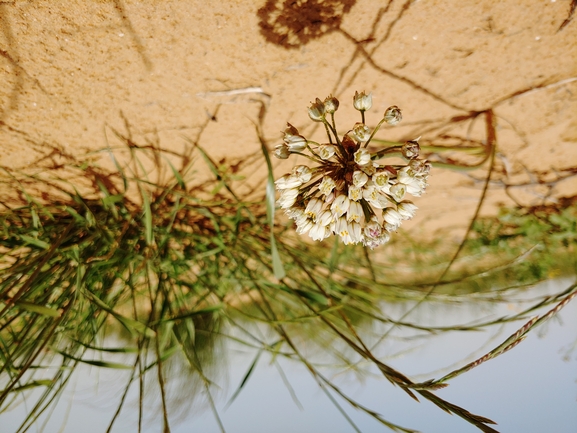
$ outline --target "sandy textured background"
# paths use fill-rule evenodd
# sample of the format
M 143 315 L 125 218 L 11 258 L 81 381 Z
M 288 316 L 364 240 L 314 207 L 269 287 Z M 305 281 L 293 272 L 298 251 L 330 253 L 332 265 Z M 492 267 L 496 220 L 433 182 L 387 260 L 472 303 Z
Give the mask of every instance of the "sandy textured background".
M 404 115 L 402 126 L 383 131 L 379 137 L 404 140 L 423 134 L 423 142 L 440 137 L 427 130 L 433 122 L 446 122 L 455 116 L 493 108 L 498 118 L 498 150 L 495 179 L 507 183 L 532 183 L 528 187 L 510 189 L 511 196 L 523 204 L 536 204 L 577 193 L 577 183 L 571 175 L 551 189 L 542 182 L 557 179 L 564 168 L 577 166 L 577 20 L 568 21 L 572 0 L 394 1 L 361 0 L 257 1 L 114 0 L 0 1 L 0 166 L 26 171 L 53 167 L 98 149 L 122 144 L 113 130 L 141 145 L 150 144 L 179 153 L 188 152 L 198 142 L 217 160 L 224 158 L 243 160 L 260 148 L 254 125 L 259 123 L 271 150 L 280 140 L 280 131 L 288 120 L 306 134 L 321 137 L 306 115 L 309 101 L 332 94 L 342 100 L 336 123 L 346 132 L 359 118 L 350 105 L 355 90 L 373 91 L 373 104 L 367 123 L 375 125 L 388 105 L 400 105 Z M 479 194 L 479 183 L 464 175 L 440 169 L 434 172 L 427 195 L 418 200 L 420 219 L 458 221 L 473 213 Z M 482 121 L 445 131 L 484 140 Z M 262 159 L 244 169 L 252 185 L 257 185 L 264 172 Z M 495 183 L 492 203 L 510 200 Z M 481 168 L 471 174 L 480 180 L 487 171 Z M 278 176 L 287 169 L 277 166 Z

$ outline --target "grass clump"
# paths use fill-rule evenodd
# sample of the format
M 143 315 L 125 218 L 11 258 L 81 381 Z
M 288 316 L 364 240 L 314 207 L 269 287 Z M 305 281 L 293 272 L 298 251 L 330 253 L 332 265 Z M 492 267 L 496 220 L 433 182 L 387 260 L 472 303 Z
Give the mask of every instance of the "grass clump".
M 412 431 L 392 423 L 348 396 L 331 381 L 308 354 L 311 345 L 339 360 L 344 369 L 356 369 L 360 359 L 373 366 L 387 379 L 415 399 L 420 396 L 490 433 L 492 421 L 439 398 L 433 390 L 446 386 L 447 380 L 473 367 L 468 365 L 440 379 L 416 384 L 399 371 L 382 362 L 361 331 L 375 321 L 426 332 L 445 332 L 455 328 L 423 329 L 416 323 L 392 319 L 382 310 L 383 301 L 421 300 L 425 282 L 395 279 L 394 262 L 384 263 L 361 246 L 345 247 L 335 240 L 331 248 L 303 243 L 281 224 L 271 230 L 272 215 L 261 200 L 242 201 L 206 152 L 197 147 L 198 156 L 206 162 L 215 179 L 192 189 L 188 164 L 179 170 L 165 160 L 172 174 L 168 182 L 151 182 L 142 162 L 144 157 L 159 161 L 158 149 L 129 147 L 131 165 L 115 162 L 115 172 L 87 164 L 70 166 L 71 175 L 87 179 L 94 189 L 83 193 L 71 183 L 50 181 L 40 175 L 16 179 L 22 202 L 5 202 L 0 219 L 0 414 L 17 402 L 30 389 L 42 390 L 18 430 L 26 431 L 55 403 L 78 364 L 131 371 L 115 415 L 111 418 L 109 431 L 123 408 L 131 383 L 140 384 L 139 429 L 143 421 L 142 395 L 146 393 L 145 377 L 152 376 L 159 392 L 164 431 L 171 430 L 170 367 L 179 364 L 211 404 L 223 431 L 213 400 L 214 380 L 211 368 L 216 338 L 230 338 L 246 347 L 301 362 L 354 428 L 358 430 L 334 397 L 340 398 L 395 431 Z M 504 243 L 502 232 L 483 222 L 474 227 L 478 235 L 467 247 L 470 253 Z M 539 322 L 533 320 L 485 357 L 482 362 L 505 352 Z M 38 182 L 49 185 L 57 199 L 35 199 L 27 186 Z M 576 293 L 574 288 L 538 304 L 542 307 L 550 304 L 565 305 Z M 471 330 L 503 321 L 526 320 L 533 307 L 517 315 L 473 326 Z M 450 283 L 462 287 L 480 272 L 470 270 Z M 112 334 L 121 336 L 122 346 L 107 347 L 104 339 Z M 244 388 L 258 360 L 258 354 L 232 399 Z M 457 293 L 444 289 L 441 280 L 440 293 Z M 562 235 L 560 243 L 574 241 Z M 132 356 L 117 358 L 118 353 Z

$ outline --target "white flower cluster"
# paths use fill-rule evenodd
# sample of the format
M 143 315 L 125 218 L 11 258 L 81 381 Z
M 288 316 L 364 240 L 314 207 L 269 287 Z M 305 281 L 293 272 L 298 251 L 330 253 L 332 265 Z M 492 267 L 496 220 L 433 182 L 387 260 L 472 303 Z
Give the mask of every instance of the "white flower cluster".
M 280 197 L 277 203 L 296 224 L 298 234 L 308 233 L 313 240 L 324 240 L 332 234 L 339 235 L 345 245 L 360 243 L 371 248 L 384 244 L 390 239 L 390 233 L 397 230 L 402 221 L 413 217 L 417 208 L 411 201 L 405 199 L 406 195 L 419 196 L 425 191 L 431 166 L 426 160 L 418 159 L 419 151 L 418 139 L 395 145 L 371 153 L 366 148 L 377 131 L 384 122 L 394 125 L 402 119 L 401 112 L 396 105 L 387 109 L 382 119 L 373 131 L 364 123 L 364 112 L 372 107 L 372 95 L 356 92 L 353 99 L 354 107 L 361 112 L 362 122 L 358 123 L 340 139 L 337 134 L 333 113 L 338 109 L 339 101 L 330 95 L 324 102 L 317 98 L 308 110 L 310 118 L 325 125 L 329 143 L 321 144 L 311 141 L 300 135 L 295 127 L 287 123 L 282 144 L 276 147 L 275 156 L 284 160 L 292 154 L 302 155 L 318 164 L 313 169 L 305 165 L 299 165 L 275 182 L 276 189 L 280 191 Z M 384 157 L 399 153 L 409 162 L 405 165 L 388 165 L 377 162 Z

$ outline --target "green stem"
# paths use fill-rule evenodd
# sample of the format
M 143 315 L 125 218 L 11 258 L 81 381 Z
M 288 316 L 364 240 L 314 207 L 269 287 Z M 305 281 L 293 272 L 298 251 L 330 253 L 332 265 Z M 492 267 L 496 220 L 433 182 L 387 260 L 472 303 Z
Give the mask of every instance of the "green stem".
M 385 120 L 384 117 L 377 125 L 371 134 L 369 138 L 363 147 L 366 148 L 370 142 L 377 131 L 378 131 Z M 363 114 L 363 118 L 364 116 L 364 112 L 362 112 Z M 363 124 L 364 122 L 364 117 L 363 119 Z

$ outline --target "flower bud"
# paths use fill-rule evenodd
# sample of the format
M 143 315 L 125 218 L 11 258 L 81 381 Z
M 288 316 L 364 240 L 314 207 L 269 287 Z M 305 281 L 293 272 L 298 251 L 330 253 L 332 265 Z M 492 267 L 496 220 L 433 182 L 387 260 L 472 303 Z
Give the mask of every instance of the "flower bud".
M 417 140 L 406 141 L 401 150 L 403 155 L 406 159 L 413 159 L 419 157 L 420 147 Z
M 372 93 L 369 93 L 367 96 L 364 91 L 359 94 L 358 92 L 355 92 L 354 99 L 353 97 L 353 102 L 354 108 L 360 111 L 365 111 L 369 110 L 372 106 Z
M 318 98 L 316 98 L 315 102 L 310 104 L 312 105 L 308 108 L 308 112 L 310 119 L 317 122 L 321 122 L 324 121 L 325 117 L 325 106 L 323 102 Z
M 287 159 L 290 155 L 289 147 L 284 144 L 280 144 L 282 145 L 278 145 L 275 147 L 274 156 L 279 159 Z
M 339 106 L 339 100 L 331 95 L 326 98 L 324 102 L 325 110 L 326 113 L 332 114 L 337 111 L 337 110 Z
M 384 119 L 387 124 L 391 125 L 395 125 L 399 123 L 402 119 L 402 114 L 400 109 L 396 106 L 392 106 L 388 108 L 387 109 L 384 114 Z
M 427 176 L 429 174 L 431 167 L 431 165 L 427 160 L 413 159 L 409 162 L 409 167 L 412 171 L 414 173 L 417 175 Z

